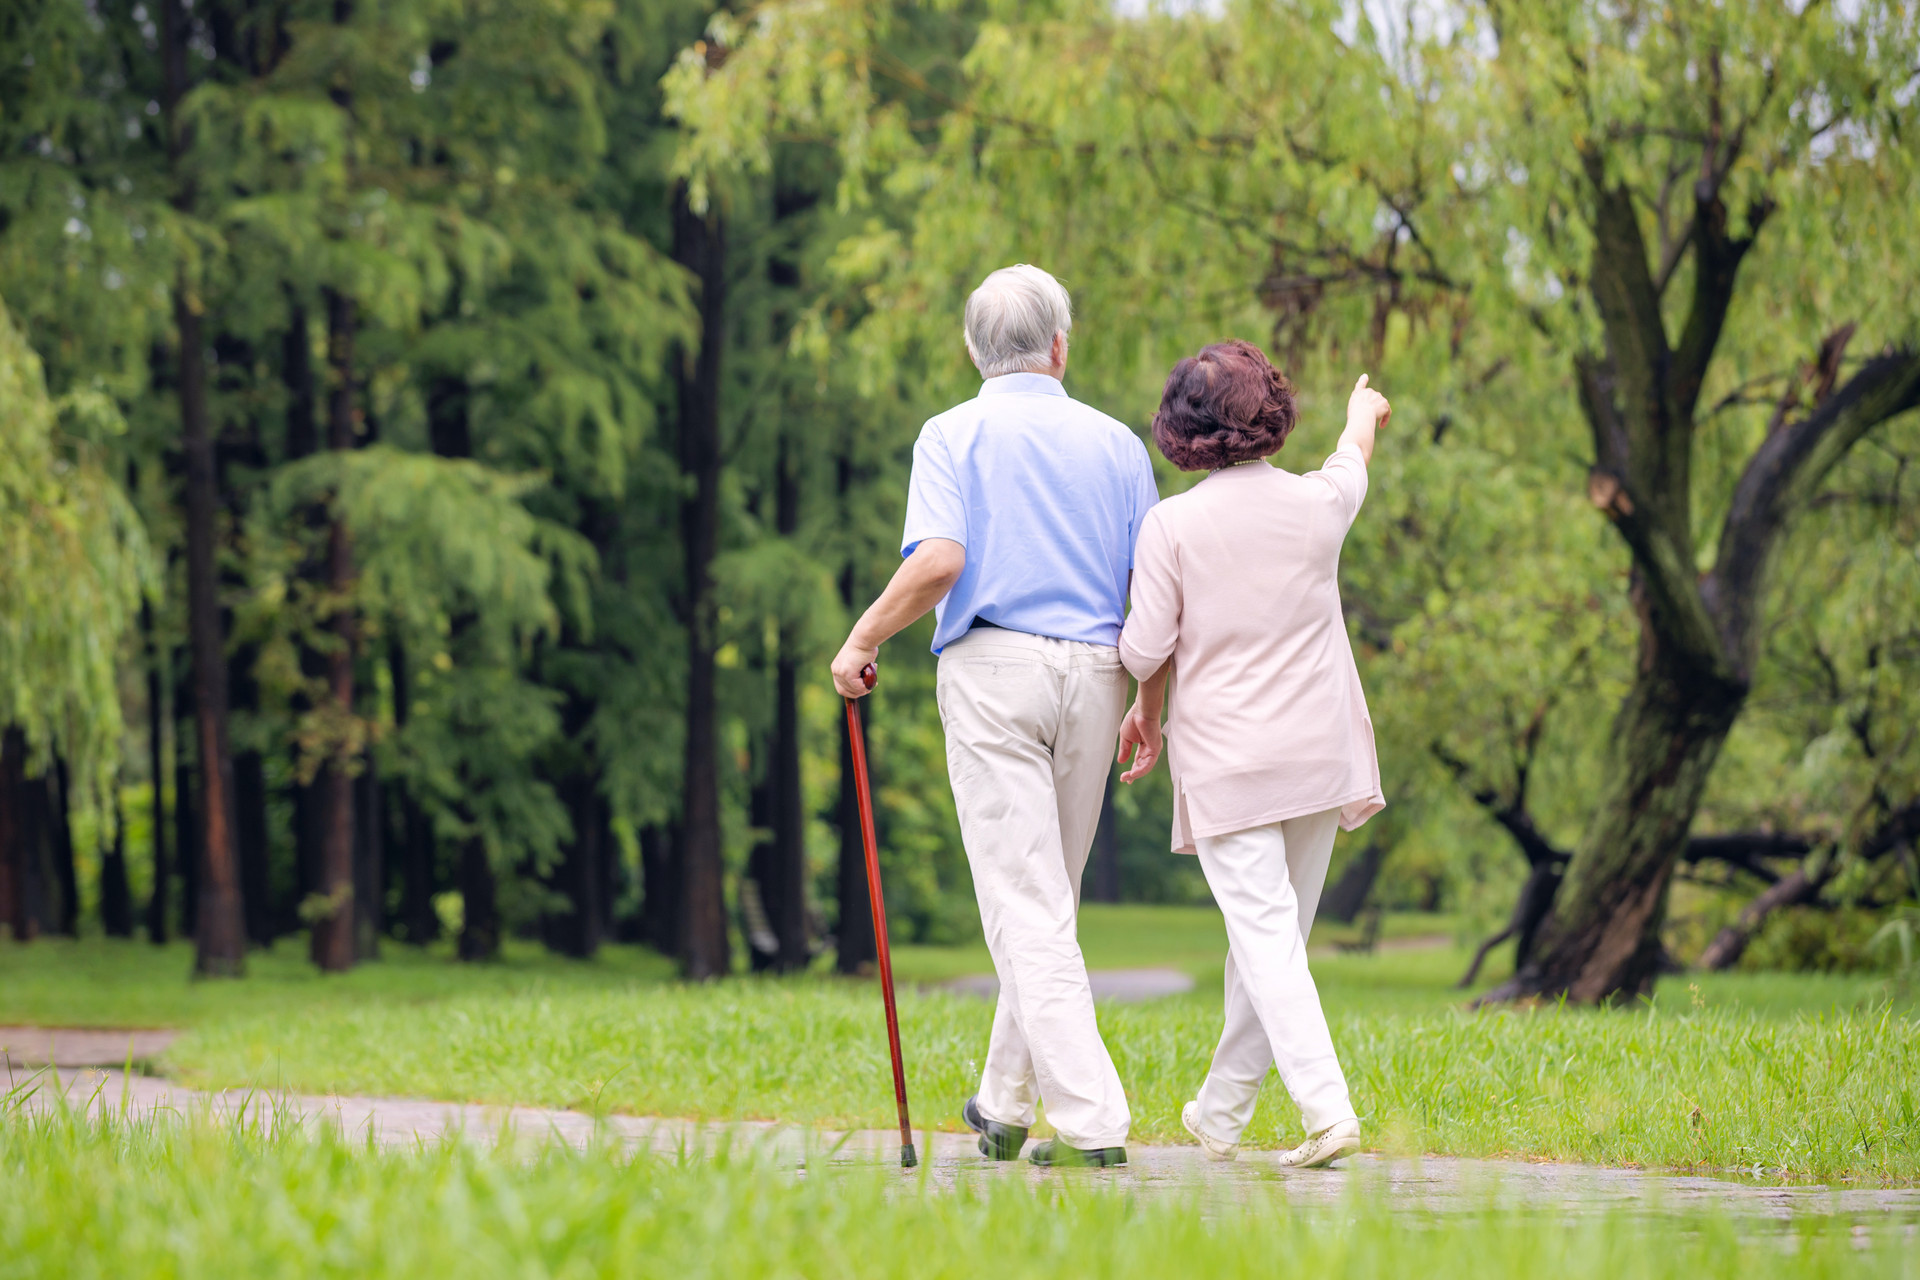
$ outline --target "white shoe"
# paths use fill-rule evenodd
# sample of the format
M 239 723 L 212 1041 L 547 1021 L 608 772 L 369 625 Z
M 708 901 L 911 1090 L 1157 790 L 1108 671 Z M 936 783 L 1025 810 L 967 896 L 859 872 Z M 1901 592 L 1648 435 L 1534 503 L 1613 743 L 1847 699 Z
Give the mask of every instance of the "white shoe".
M 1239 1148 L 1239 1144 L 1225 1142 L 1205 1133 L 1199 1126 L 1199 1111 L 1197 1101 L 1190 1101 L 1184 1105 L 1181 1115 L 1183 1125 L 1199 1143 L 1211 1162 L 1229 1162 L 1236 1159 Z
M 1281 1168 L 1322 1168 L 1330 1165 L 1336 1160 L 1361 1151 L 1359 1123 L 1356 1118 L 1338 1122 L 1317 1134 L 1311 1135 L 1299 1146 L 1278 1156 L 1277 1162 Z

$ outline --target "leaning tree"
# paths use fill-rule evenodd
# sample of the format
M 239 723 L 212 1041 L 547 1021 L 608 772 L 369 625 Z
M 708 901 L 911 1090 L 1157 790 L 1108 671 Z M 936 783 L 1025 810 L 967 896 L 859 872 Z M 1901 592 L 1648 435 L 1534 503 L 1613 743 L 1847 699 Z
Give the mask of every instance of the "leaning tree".
M 1589 818 L 1531 958 L 1495 996 L 1559 995 L 1589 1002 L 1648 989 L 1661 963 L 1660 933 L 1668 890 L 1717 756 L 1746 703 L 1770 617 L 1767 578 L 1779 548 L 1836 463 L 1875 428 L 1920 404 L 1920 349 L 1897 226 L 1912 224 L 1916 20 L 1907 6 L 1869 4 L 1844 14 L 1825 6 L 1675 4 L 1492 6 L 1499 51 L 1483 77 L 1485 148 L 1509 174 L 1515 233 L 1508 277 L 1538 323 L 1567 342 L 1592 446 L 1589 495 L 1630 550 L 1639 643 L 1633 683 L 1614 716 L 1606 765 Z

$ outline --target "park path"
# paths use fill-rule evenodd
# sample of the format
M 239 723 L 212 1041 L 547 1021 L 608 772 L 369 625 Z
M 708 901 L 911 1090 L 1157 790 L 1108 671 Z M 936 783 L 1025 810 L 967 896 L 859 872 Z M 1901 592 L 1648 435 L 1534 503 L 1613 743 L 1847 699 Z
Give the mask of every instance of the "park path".
M 1610 1209 L 1662 1214 L 1691 1209 L 1723 1209 L 1757 1221 L 1837 1216 L 1861 1226 L 1895 1223 L 1920 1240 L 1920 1188 L 1782 1186 L 1747 1180 L 1666 1174 L 1578 1165 L 1437 1157 L 1409 1158 L 1362 1155 L 1335 1170 L 1281 1174 L 1266 1153 L 1252 1153 L 1231 1164 L 1209 1164 L 1195 1147 L 1129 1144 L 1130 1165 L 1105 1172 L 1066 1174 L 1137 1193 L 1251 1197 L 1264 1189 L 1298 1205 L 1335 1205 L 1358 1193 L 1418 1213 L 1474 1212 L 1496 1207 L 1585 1214 Z M 21 1104 L 28 1112 L 52 1113 L 63 1107 L 143 1118 L 200 1116 L 229 1122 L 245 1116 L 266 1124 L 326 1125 L 392 1149 L 442 1141 L 608 1143 L 669 1158 L 710 1158 L 723 1152 L 745 1153 L 802 1171 L 822 1166 L 891 1165 L 897 1158 L 897 1132 L 873 1130 L 838 1132 L 763 1122 L 712 1123 L 526 1107 L 498 1107 L 416 1099 L 278 1094 L 247 1090 L 199 1091 L 156 1077 L 94 1067 L 59 1067 L 33 1074 Z M 970 1133 L 917 1132 L 925 1176 L 939 1188 L 1006 1176 L 1036 1183 L 1063 1176 L 1026 1165 L 989 1163 L 976 1153 Z M 15 1068 L 15 1085 L 30 1077 Z

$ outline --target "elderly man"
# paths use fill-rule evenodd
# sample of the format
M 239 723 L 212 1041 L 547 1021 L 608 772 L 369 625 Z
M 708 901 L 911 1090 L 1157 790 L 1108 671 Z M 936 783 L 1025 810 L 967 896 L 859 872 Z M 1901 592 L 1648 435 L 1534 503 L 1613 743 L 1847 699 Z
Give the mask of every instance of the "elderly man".
M 1058 1137 L 1035 1145 L 1034 1164 L 1123 1165 L 1130 1116 L 1121 1082 L 1099 1034 L 1076 926 L 1080 882 L 1097 822 L 1128 688 L 1117 650 L 1136 537 L 1157 496 L 1146 448 L 1123 424 L 1071 398 L 1062 386 L 1071 320 L 1068 294 L 1047 272 L 1024 264 L 995 271 L 972 293 L 965 310 L 965 346 L 985 381 L 978 396 L 928 421 L 916 443 L 899 571 L 853 629 L 833 664 L 834 684 L 848 698 L 866 694 L 860 674 L 884 642 L 935 606 L 939 702 L 957 811 L 1000 992 L 979 1090 L 962 1111 L 988 1157 L 1017 1160 L 1041 1099 Z

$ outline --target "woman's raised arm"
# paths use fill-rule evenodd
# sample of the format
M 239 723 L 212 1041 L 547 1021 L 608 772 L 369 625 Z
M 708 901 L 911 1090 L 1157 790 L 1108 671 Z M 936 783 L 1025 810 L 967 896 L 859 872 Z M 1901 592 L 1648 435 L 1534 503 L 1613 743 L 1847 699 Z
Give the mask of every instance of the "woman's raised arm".
M 1347 423 L 1338 443 L 1339 448 L 1351 446 L 1357 449 L 1363 460 L 1370 464 L 1377 429 L 1385 425 L 1391 414 L 1391 404 L 1382 394 L 1370 388 L 1368 375 L 1362 374 L 1350 395 L 1347 413 Z

